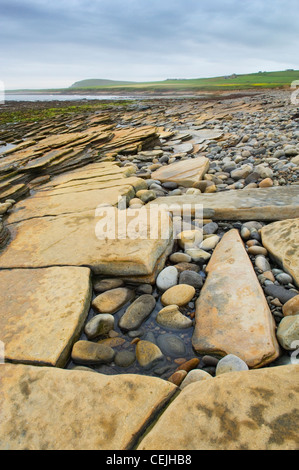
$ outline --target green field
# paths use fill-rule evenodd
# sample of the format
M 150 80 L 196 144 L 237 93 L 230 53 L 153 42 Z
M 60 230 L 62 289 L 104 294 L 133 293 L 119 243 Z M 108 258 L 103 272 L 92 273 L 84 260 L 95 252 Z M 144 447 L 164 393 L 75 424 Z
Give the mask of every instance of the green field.
M 289 87 L 294 80 L 299 80 L 299 70 L 287 70 L 289 71 L 271 72 L 261 72 L 252 74 L 240 75 L 235 75 L 223 77 L 192 79 L 170 79 L 158 82 L 139 82 L 120 85 L 116 84 L 112 84 L 101 86 L 84 86 L 86 81 L 78 82 L 76 87 L 72 86 L 68 91 L 91 91 L 102 90 L 135 92 L 138 91 L 150 91 L 154 92 L 161 91 L 208 91 L 235 90 L 263 88 L 268 88 Z M 78 86 L 81 82 L 83 86 Z

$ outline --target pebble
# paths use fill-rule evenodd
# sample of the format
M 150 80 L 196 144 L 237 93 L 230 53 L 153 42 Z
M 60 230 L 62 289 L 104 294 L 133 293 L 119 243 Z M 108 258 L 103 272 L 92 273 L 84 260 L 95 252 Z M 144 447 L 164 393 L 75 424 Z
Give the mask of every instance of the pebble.
M 112 314 L 118 311 L 121 307 L 134 298 L 135 292 L 127 288 L 123 288 L 121 287 L 104 292 L 94 299 L 92 303 L 92 307 L 97 311 L 101 313 L 108 313 Z
M 218 229 L 219 228 L 217 223 L 215 222 L 211 222 L 206 224 L 205 224 L 203 228 L 203 234 L 205 235 L 210 234 L 214 234 Z
M 178 307 L 183 306 L 187 304 L 191 301 L 194 296 L 196 291 L 194 287 L 186 284 L 180 284 L 169 289 L 161 296 L 161 301 L 164 306 L 173 305 L 177 305 Z
M 159 362 L 164 358 L 163 354 L 159 347 L 153 343 L 144 340 L 140 340 L 136 346 L 136 357 L 140 366 L 146 369 L 151 368 Z
M 192 360 L 186 361 L 177 368 L 177 370 L 184 370 L 188 372 L 189 372 L 192 370 L 197 368 L 200 362 L 201 361 L 197 358 L 193 358 Z
M 117 366 L 121 367 L 126 368 L 133 364 L 135 362 L 136 358 L 136 356 L 134 352 L 130 351 L 118 351 L 115 356 L 114 361 Z
M 10 208 L 11 210 L 12 204 L 10 203 L 3 203 L 1 204 L 0 205 L 0 216 L 6 214 L 6 213 Z
M 182 262 L 177 264 L 176 263 L 175 268 L 179 271 L 177 272 L 181 273 L 185 271 L 188 271 L 199 272 L 200 269 L 198 265 L 193 263 L 190 263 Z
M 124 281 L 120 279 L 114 278 L 112 279 L 104 279 L 97 281 L 95 281 L 93 285 L 94 290 L 98 293 L 102 293 L 108 290 L 121 287 L 124 285 Z
M 182 232 L 178 235 L 178 242 L 180 247 L 184 249 L 189 249 L 194 248 L 199 246 L 203 239 L 203 233 L 200 229 L 196 229 L 194 230 L 186 230 Z
M 157 337 L 157 345 L 161 350 L 165 356 L 178 357 L 180 357 L 186 354 L 186 348 L 185 344 L 178 336 L 170 334 L 162 334 Z
M 276 276 L 276 280 L 281 284 L 286 285 L 293 282 L 293 279 L 289 274 L 285 273 L 281 273 L 277 275 Z
M 219 361 L 220 360 L 212 356 L 206 355 L 202 357 L 202 362 L 205 364 L 203 365 L 215 367 L 218 365 Z
M 164 291 L 176 285 L 178 281 L 178 278 L 179 274 L 177 268 L 173 266 L 169 266 L 162 270 L 158 276 L 156 280 L 156 284 L 159 290 Z
M 175 253 L 173 253 L 169 258 L 169 260 L 173 263 L 178 263 L 185 262 L 190 263 L 192 259 L 191 256 L 185 253 L 179 252 Z
M 290 290 L 288 290 L 281 286 L 277 286 L 273 284 L 265 287 L 265 291 L 266 295 L 276 298 L 278 298 L 282 304 L 284 304 L 297 295 L 299 295 L 295 292 Z
M 136 293 L 139 294 L 152 294 L 153 290 L 153 287 L 149 284 L 140 284 L 136 289 Z
M 122 330 L 129 331 L 138 329 L 141 325 L 148 317 L 154 309 L 156 305 L 156 301 L 153 296 L 148 294 L 144 294 L 139 297 L 128 307 L 126 311 L 122 316 L 119 321 L 119 326 Z
M 193 271 L 184 271 L 180 274 L 179 279 L 179 284 L 186 284 L 192 286 L 196 289 L 201 289 L 203 285 L 203 280 L 202 276 L 198 273 Z
M 294 296 L 294 297 L 284 304 L 282 311 L 283 311 L 283 314 L 286 318 L 286 316 L 295 315 L 299 315 L 299 295 Z
M 256 245 L 248 248 L 248 254 L 255 255 L 260 255 L 267 256 L 268 252 L 265 248 L 257 245 Z
M 140 190 L 136 193 L 136 197 L 140 199 L 145 204 L 151 201 L 156 199 L 156 192 L 153 190 L 148 190 L 144 189 L 146 190 Z
M 259 187 L 261 188 L 265 188 L 272 187 L 274 183 L 272 179 L 270 178 L 266 178 L 264 179 L 259 183 Z
M 182 390 L 192 383 L 208 380 L 214 378 L 207 372 L 202 370 L 196 369 L 191 371 L 190 371 L 184 379 L 180 386 L 181 390 Z
M 220 239 L 221 238 L 217 235 L 212 235 L 201 242 L 201 244 L 199 246 L 200 249 L 207 251 L 213 250 L 217 245 Z
M 168 306 L 159 311 L 156 320 L 157 323 L 166 328 L 173 329 L 185 329 L 190 328 L 193 324 L 192 320 L 181 313 L 177 305 L 168 305 Z
M 79 341 L 74 344 L 71 355 L 73 362 L 85 365 L 94 365 L 111 363 L 113 361 L 115 354 L 114 350 L 110 347 L 105 345 L 95 343 L 88 341 Z
M 262 255 L 258 255 L 255 260 L 255 265 L 259 270 L 263 272 L 271 270 L 271 267 L 269 263 L 266 258 Z
M 204 250 L 197 248 L 199 249 L 188 249 L 186 250 L 186 254 L 190 255 L 192 259 L 194 262 L 203 264 L 207 262 L 211 257 L 211 254 Z
M 180 385 L 187 375 L 187 372 L 182 370 L 181 371 L 177 371 L 168 378 L 168 381 L 174 384 L 175 385 L 180 386 Z
M 294 315 L 290 316 L 283 318 L 278 327 L 277 332 L 277 338 L 280 344 L 284 349 L 289 350 L 296 350 L 299 346 L 299 315 Z
M 114 318 L 112 315 L 108 314 L 101 314 L 97 315 L 88 322 L 85 326 L 85 327 L 84 331 L 87 336 L 89 339 L 93 339 L 97 337 L 98 336 L 102 336 L 107 334 L 112 330 L 114 329 Z
M 232 372 L 236 372 L 249 370 L 248 366 L 247 365 L 243 360 L 236 356 L 232 354 L 229 354 L 219 361 L 216 368 L 216 376 L 227 373 Z

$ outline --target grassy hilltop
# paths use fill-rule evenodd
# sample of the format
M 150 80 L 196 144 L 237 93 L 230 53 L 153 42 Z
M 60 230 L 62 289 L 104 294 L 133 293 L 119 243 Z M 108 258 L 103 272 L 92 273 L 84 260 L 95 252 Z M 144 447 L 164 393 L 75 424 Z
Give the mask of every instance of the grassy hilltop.
M 164 81 L 156 82 L 116 82 L 108 80 L 83 80 L 72 85 L 68 90 L 71 91 L 79 90 L 83 91 L 92 90 L 90 91 L 102 90 L 135 92 L 138 91 L 186 91 L 208 91 L 235 90 L 258 88 L 268 88 L 289 87 L 294 80 L 299 80 L 299 70 L 286 70 L 288 71 L 268 72 L 261 72 L 249 74 L 225 76 L 212 78 L 188 79 L 168 79 Z

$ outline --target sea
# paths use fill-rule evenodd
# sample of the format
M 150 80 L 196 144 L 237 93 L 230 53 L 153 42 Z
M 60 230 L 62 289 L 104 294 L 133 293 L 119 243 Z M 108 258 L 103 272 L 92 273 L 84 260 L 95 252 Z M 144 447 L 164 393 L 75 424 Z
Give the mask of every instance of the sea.
M 135 100 L 139 97 L 126 96 L 104 95 L 83 95 L 57 94 L 10 94 L 6 93 L 4 97 L 6 101 L 26 101 L 30 102 L 43 101 L 67 101 L 88 100 L 86 101 L 95 100 Z

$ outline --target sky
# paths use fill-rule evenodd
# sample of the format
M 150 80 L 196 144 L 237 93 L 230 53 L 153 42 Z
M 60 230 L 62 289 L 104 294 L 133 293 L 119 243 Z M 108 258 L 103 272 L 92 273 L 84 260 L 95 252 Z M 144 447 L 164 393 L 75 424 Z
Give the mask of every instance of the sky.
M 0 79 L 6 89 L 26 88 L 30 89 L 59 88 L 68 87 L 79 80 L 97 78 L 146 82 L 174 78 L 198 78 L 265 71 L 278 71 L 290 68 L 299 69 L 299 4 L 297 0 L 0 0 Z

